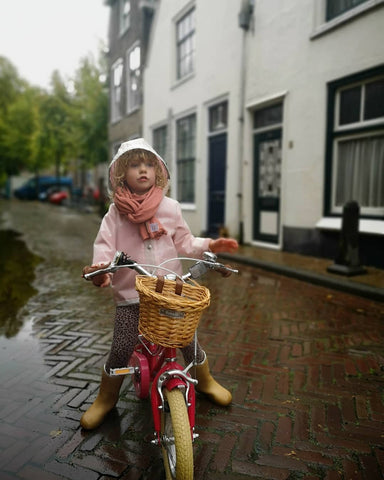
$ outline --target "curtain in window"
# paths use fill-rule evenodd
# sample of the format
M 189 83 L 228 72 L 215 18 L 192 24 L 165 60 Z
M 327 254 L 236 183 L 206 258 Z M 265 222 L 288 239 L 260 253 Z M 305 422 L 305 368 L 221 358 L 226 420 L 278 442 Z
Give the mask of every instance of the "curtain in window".
M 384 136 L 377 136 L 375 137 L 367 137 L 354 140 L 342 141 L 338 142 L 338 151 L 337 172 L 335 206 L 342 206 L 347 202 L 351 200 L 357 201 L 361 207 L 384 207 Z

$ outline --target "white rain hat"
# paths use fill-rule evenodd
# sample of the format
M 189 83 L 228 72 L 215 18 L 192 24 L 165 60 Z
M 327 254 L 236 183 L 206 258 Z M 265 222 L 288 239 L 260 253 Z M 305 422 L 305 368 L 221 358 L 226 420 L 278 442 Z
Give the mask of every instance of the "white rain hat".
M 122 156 L 129 151 L 133 150 L 138 149 L 146 150 L 152 153 L 159 159 L 160 163 L 164 168 L 163 169 L 169 181 L 170 175 L 169 170 L 166 163 L 160 155 L 155 151 L 151 145 L 146 142 L 143 138 L 138 138 L 136 139 L 127 141 L 122 143 L 119 148 L 117 152 L 113 158 L 109 166 L 109 176 L 108 180 L 109 184 L 109 189 L 112 190 L 111 177 L 113 170 L 113 166 L 118 159 Z

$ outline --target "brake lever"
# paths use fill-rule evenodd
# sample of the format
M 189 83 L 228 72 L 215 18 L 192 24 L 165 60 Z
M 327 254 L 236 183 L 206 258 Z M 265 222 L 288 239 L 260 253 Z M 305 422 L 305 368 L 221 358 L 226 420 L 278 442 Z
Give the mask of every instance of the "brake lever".
M 137 263 L 128 256 L 128 255 L 121 251 L 116 251 L 116 252 L 111 263 L 106 267 L 87 274 L 83 274 L 83 278 L 89 280 L 94 277 L 101 274 L 110 273 L 115 273 L 120 267 L 125 266 L 133 266 Z

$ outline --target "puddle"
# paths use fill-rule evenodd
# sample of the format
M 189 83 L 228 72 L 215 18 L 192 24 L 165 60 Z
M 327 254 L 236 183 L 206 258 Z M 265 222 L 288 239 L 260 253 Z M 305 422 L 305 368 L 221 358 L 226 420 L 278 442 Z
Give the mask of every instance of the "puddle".
M 18 318 L 18 312 L 37 291 L 32 285 L 35 278 L 35 268 L 42 259 L 30 252 L 25 244 L 20 238 L 20 234 L 11 230 L 0 230 L 0 335 L 9 338 L 14 337 L 23 325 L 23 321 Z

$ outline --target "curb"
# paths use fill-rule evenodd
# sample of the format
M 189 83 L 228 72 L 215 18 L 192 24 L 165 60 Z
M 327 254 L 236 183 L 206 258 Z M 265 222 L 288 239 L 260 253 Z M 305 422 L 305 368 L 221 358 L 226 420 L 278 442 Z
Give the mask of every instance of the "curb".
M 347 281 L 342 278 L 334 278 L 305 270 L 274 263 L 234 254 L 220 253 L 221 258 L 255 267 L 307 282 L 341 291 L 373 300 L 384 302 L 384 290 L 360 283 Z

